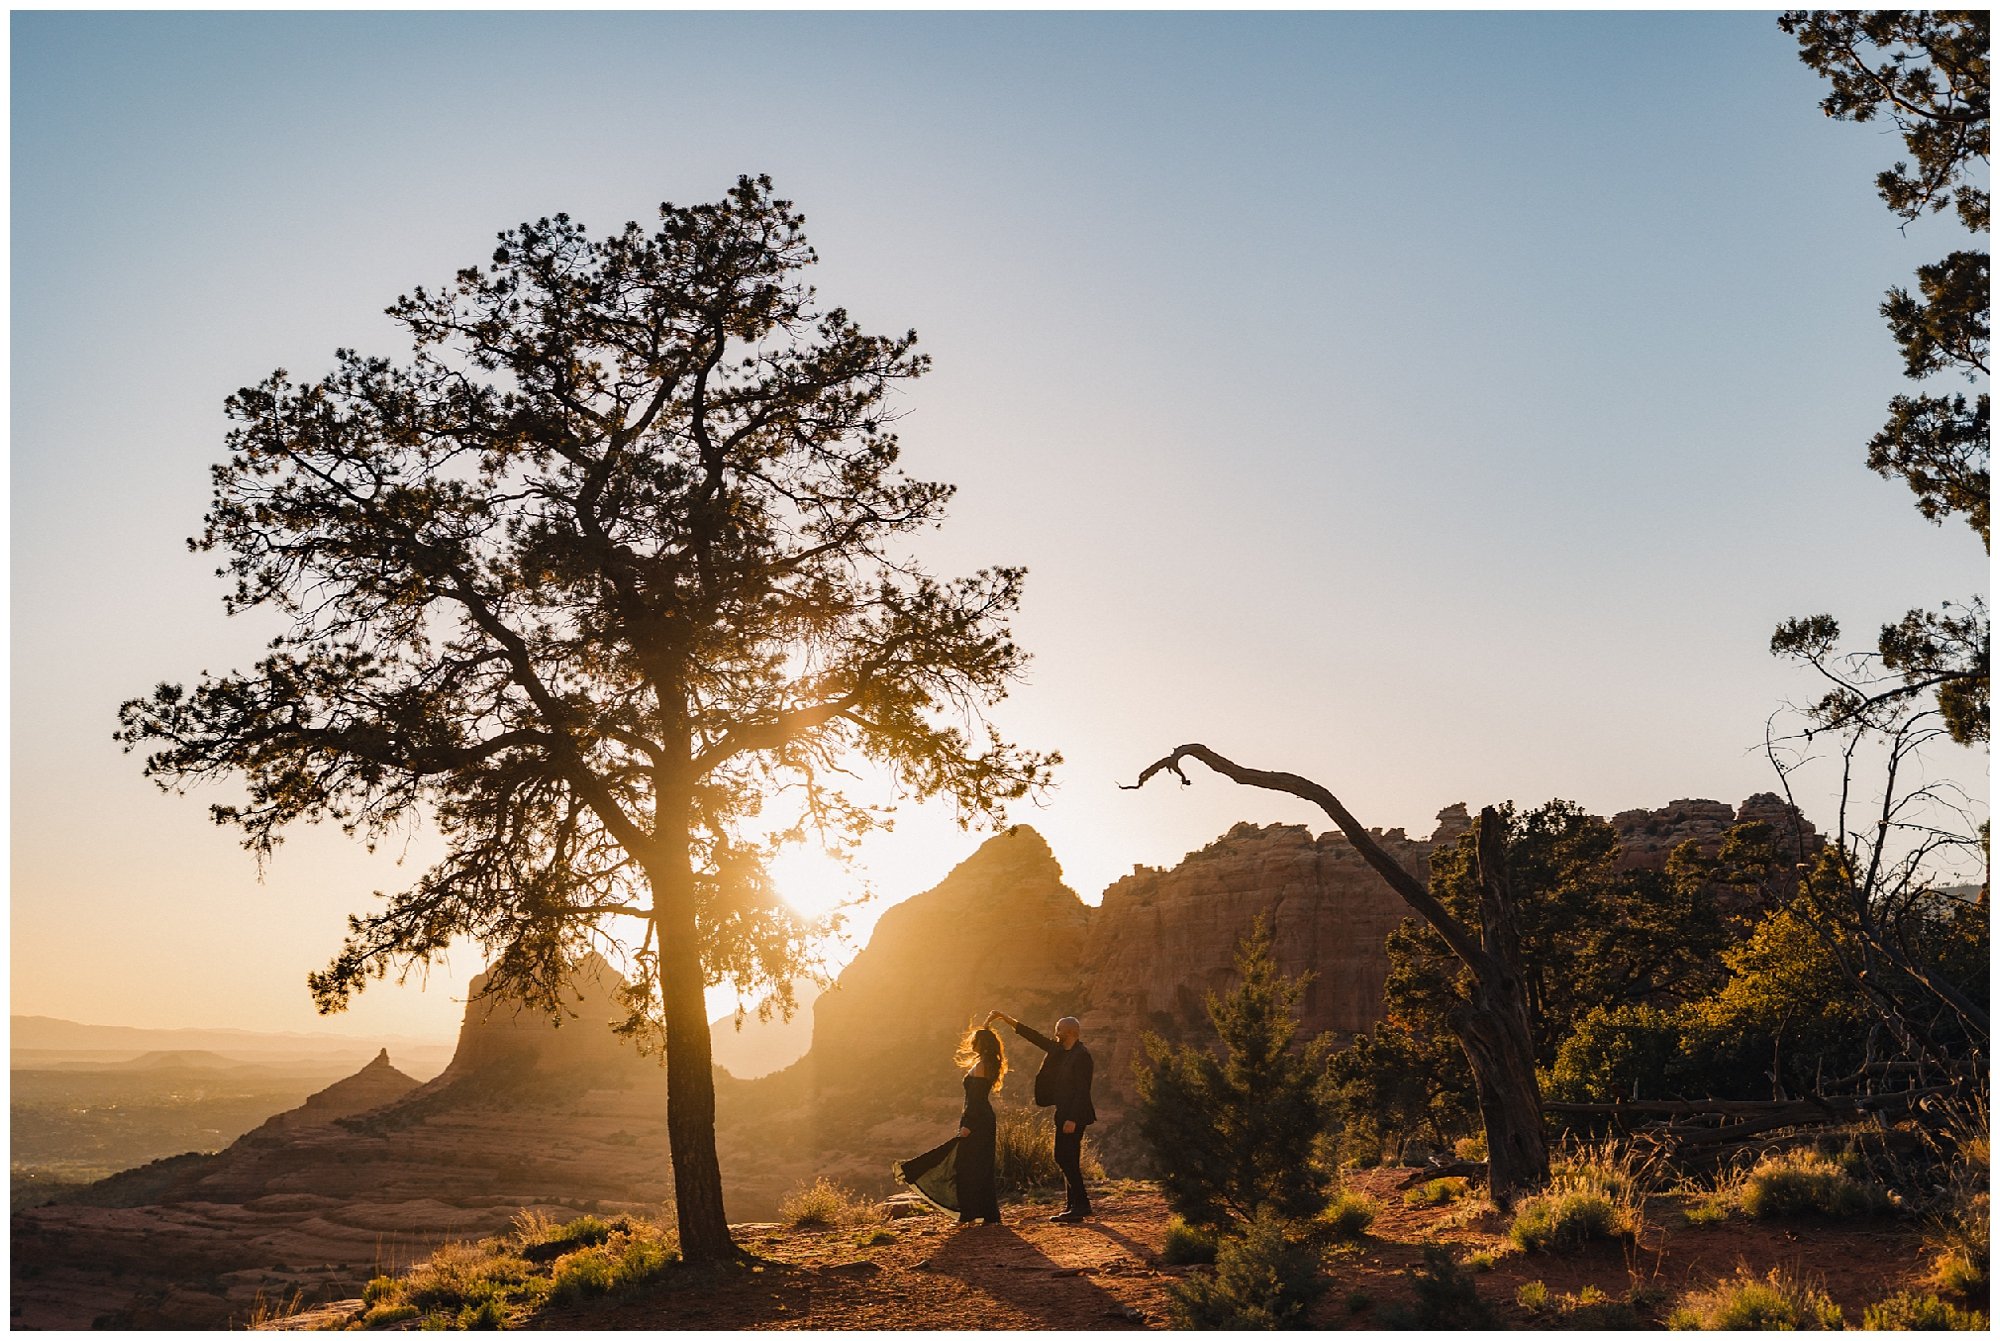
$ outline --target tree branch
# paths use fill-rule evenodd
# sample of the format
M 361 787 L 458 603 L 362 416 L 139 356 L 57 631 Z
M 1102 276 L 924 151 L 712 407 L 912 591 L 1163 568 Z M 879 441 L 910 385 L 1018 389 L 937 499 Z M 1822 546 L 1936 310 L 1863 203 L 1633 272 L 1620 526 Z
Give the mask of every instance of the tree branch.
M 1195 759 L 1239 784 L 1288 794 L 1313 803 L 1333 820 L 1349 842 L 1404 901 L 1434 928 L 1463 962 L 1478 972 L 1488 963 L 1488 955 L 1471 931 L 1450 914 L 1422 884 L 1385 851 L 1364 826 L 1326 788 L 1298 775 L 1245 768 L 1201 744 L 1186 744 L 1146 768 L 1135 783 L 1120 789 L 1137 790 L 1161 770 L 1173 773 L 1185 787 L 1193 784 L 1179 766 L 1184 759 Z

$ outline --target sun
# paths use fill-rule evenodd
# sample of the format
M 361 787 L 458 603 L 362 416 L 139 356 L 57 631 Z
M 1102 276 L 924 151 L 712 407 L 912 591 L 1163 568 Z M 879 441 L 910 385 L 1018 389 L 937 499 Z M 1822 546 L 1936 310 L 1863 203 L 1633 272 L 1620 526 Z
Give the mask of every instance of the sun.
M 768 863 L 768 875 L 777 893 L 789 907 L 802 916 L 817 918 L 831 913 L 843 904 L 851 902 L 862 892 L 866 871 L 858 863 L 850 868 L 830 856 L 816 844 L 809 842 L 788 847 Z

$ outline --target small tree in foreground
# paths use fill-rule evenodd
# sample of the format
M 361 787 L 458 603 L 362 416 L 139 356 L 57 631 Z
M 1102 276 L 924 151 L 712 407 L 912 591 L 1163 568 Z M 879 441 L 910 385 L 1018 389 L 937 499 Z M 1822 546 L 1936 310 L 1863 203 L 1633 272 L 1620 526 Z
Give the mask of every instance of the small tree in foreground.
M 1024 573 L 1008 567 L 941 582 L 910 561 L 900 538 L 939 523 L 952 489 L 901 474 L 889 393 L 927 368 L 913 336 L 867 336 L 839 309 L 820 309 L 802 275 L 815 259 L 798 212 L 746 177 L 720 203 L 660 208 L 660 226 L 592 238 L 563 214 L 502 233 L 489 269 L 465 268 L 445 291 L 418 290 L 387 309 L 415 342 L 407 364 L 339 350 L 334 373 L 302 386 L 281 370 L 226 402 L 233 424 L 197 549 L 223 553 L 230 613 L 263 607 L 291 622 L 256 667 L 125 703 L 120 736 L 165 788 L 233 775 L 247 783 L 248 803 L 212 808 L 262 857 L 289 823 L 333 821 L 370 840 L 426 816 L 445 839 L 446 856 L 378 912 L 353 918 L 345 947 L 309 985 L 327 1013 L 394 966 L 406 972 L 468 935 L 494 955 L 490 987 L 558 1010 L 569 968 L 598 943 L 634 969 L 626 1031 L 665 1048 L 669 1136 L 681 1249 L 696 1261 L 731 1251 L 714 1143 L 714 1095 L 704 989 L 721 982 L 788 995 L 816 932 L 776 900 L 763 863 L 776 846 L 809 834 L 838 851 L 884 820 L 841 790 L 850 757 L 868 758 L 917 797 L 947 796 L 963 821 L 1002 821 L 1005 803 L 1045 786 L 1056 757 L 1016 750 L 982 719 L 1026 662 L 1007 630 Z
M 1272 936 L 1267 917 L 1260 916 L 1236 949 L 1239 986 L 1226 997 L 1209 994 L 1206 1009 L 1223 1049 L 1220 1055 L 1187 1045 L 1172 1048 L 1154 1034 L 1144 1037 L 1146 1055 L 1136 1066 L 1139 1131 L 1156 1153 L 1168 1203 L 1195 1227 L 1222 1229 L 1250 1221 L 1265 1207 L 1297 1222 L 1312 1218 L 1324 1207 L 1329 1177 L 1314 1148 L 1331 1123 L 1333 1100 L 1325 1075 L 1333 1039 L 1324 1033 L 1301 1049 L 1292 1046 L 1300 1024 L 1296 1008 L 1307 978 L 1282 976 L 1271 956 Z

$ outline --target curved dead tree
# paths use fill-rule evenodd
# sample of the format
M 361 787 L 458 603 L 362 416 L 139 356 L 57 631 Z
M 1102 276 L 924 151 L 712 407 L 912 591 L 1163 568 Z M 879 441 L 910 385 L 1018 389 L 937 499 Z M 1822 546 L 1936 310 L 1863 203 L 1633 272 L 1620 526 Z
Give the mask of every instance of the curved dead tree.
M 1463 924 L 1387 852 L 1326 787 L 1295 774 L 1246 768 L 1200 744 L 1187 744 L 1147 767 L 1128 789 L 1137 789 L 1163 770 L 1192 785 L 1181 765 L 1190 758 L 1239 784 L 1288 794 L 1313 803 L 1331 818 L 1352 845 L 1399 896 L 1440 935 L 1473 976 L 1473 985 L 1450 1014 L 1450 1023 L 1465 1052 L 1474 1075 L 1489 1153 L 1489 1187 L 1496 1204 L 1507 1207 L 1516 1196 L 1545 1186 L 1550 1172 L 1514 906 L 1505 871 L 1504 823 L 1493 807 L 1482 808 L 1476 835 L 1481 911 L 1477 929 Z

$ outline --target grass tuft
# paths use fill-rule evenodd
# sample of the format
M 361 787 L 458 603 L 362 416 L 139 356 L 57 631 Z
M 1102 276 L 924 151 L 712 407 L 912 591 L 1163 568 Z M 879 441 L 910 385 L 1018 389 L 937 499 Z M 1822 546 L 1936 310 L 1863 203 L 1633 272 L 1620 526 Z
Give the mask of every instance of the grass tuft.
M 778 1210 L 779 1219 L 793 1229 L 811 1230 L 864 1223 L 875 1216 L 874 1204 L 847 1188 L 821 1176 L 809 1185 L 801 1185 L 781 1200 Z
M 1864 1312 L 1862 1328 L 1871 1331 L 1964 1330 L 1987 1331 L 1987 1316 L 1981 1311 L 1960 1308 L 1934 1294 L 1903 1291 L 1868 1306 Z
M 1344 1188 L 1335 1193 L 1317 1218 L 1320 1225 L 1336 1239 L 1350 1241 L 1364 1237 L 1379 1213 L 1379 1203 L 1372 1197 L 1356 1190 Z
M 1469 1181 L 1462 1177 L 1448 1177 L 1430 1180 L 1405 1192 L 1403 1199 L 1405 1204 L 1411 1206 L 1436 1206 L 1448 1204 L 1467 1196 L 1471 1190 Z
M 1666 1325 L 1674 1330 L 1838 1330 L 1843 1326 L 1842 1311 L 1821 1288 L 1782 1268 L 1774 1268 L 1763 1278 L 1755 1277 L 1740 1267 L 1735 1277 L 1683 1297 L 1667 1318 Z
M 1569 1251 L 1597 1241 L 1629 1241 L 1636 1238 L 1640 1221 L 1635 1206 L 1622 1202 L 1598 1183 L 1574 1180 L 1568 1174 L 1557 1178 L 1548 1191 L 1520 1201 L 1507 1235 L 1523 1251 Z
M 1741 1209 L 1752 1219 L 1783 1218 L 1813 1215 L 1840 1218 L 1889 1213 L 1898 1208 L 1894 1196 L 1878 1184 L 1858 1179 L 1840 1163 L 1814 1150 L 1803 1149 L 1765 1158 L 1751 1169 L 1739 1192 Z
M 1170 1219 L 1166 1230 L 1162 1259 L 1172 1265 L 1213 1264 L 1216 1260 L 1219 1245 L 1215 1234 L 1188 1224 L 1183 1217 L 1176 1215 Z

